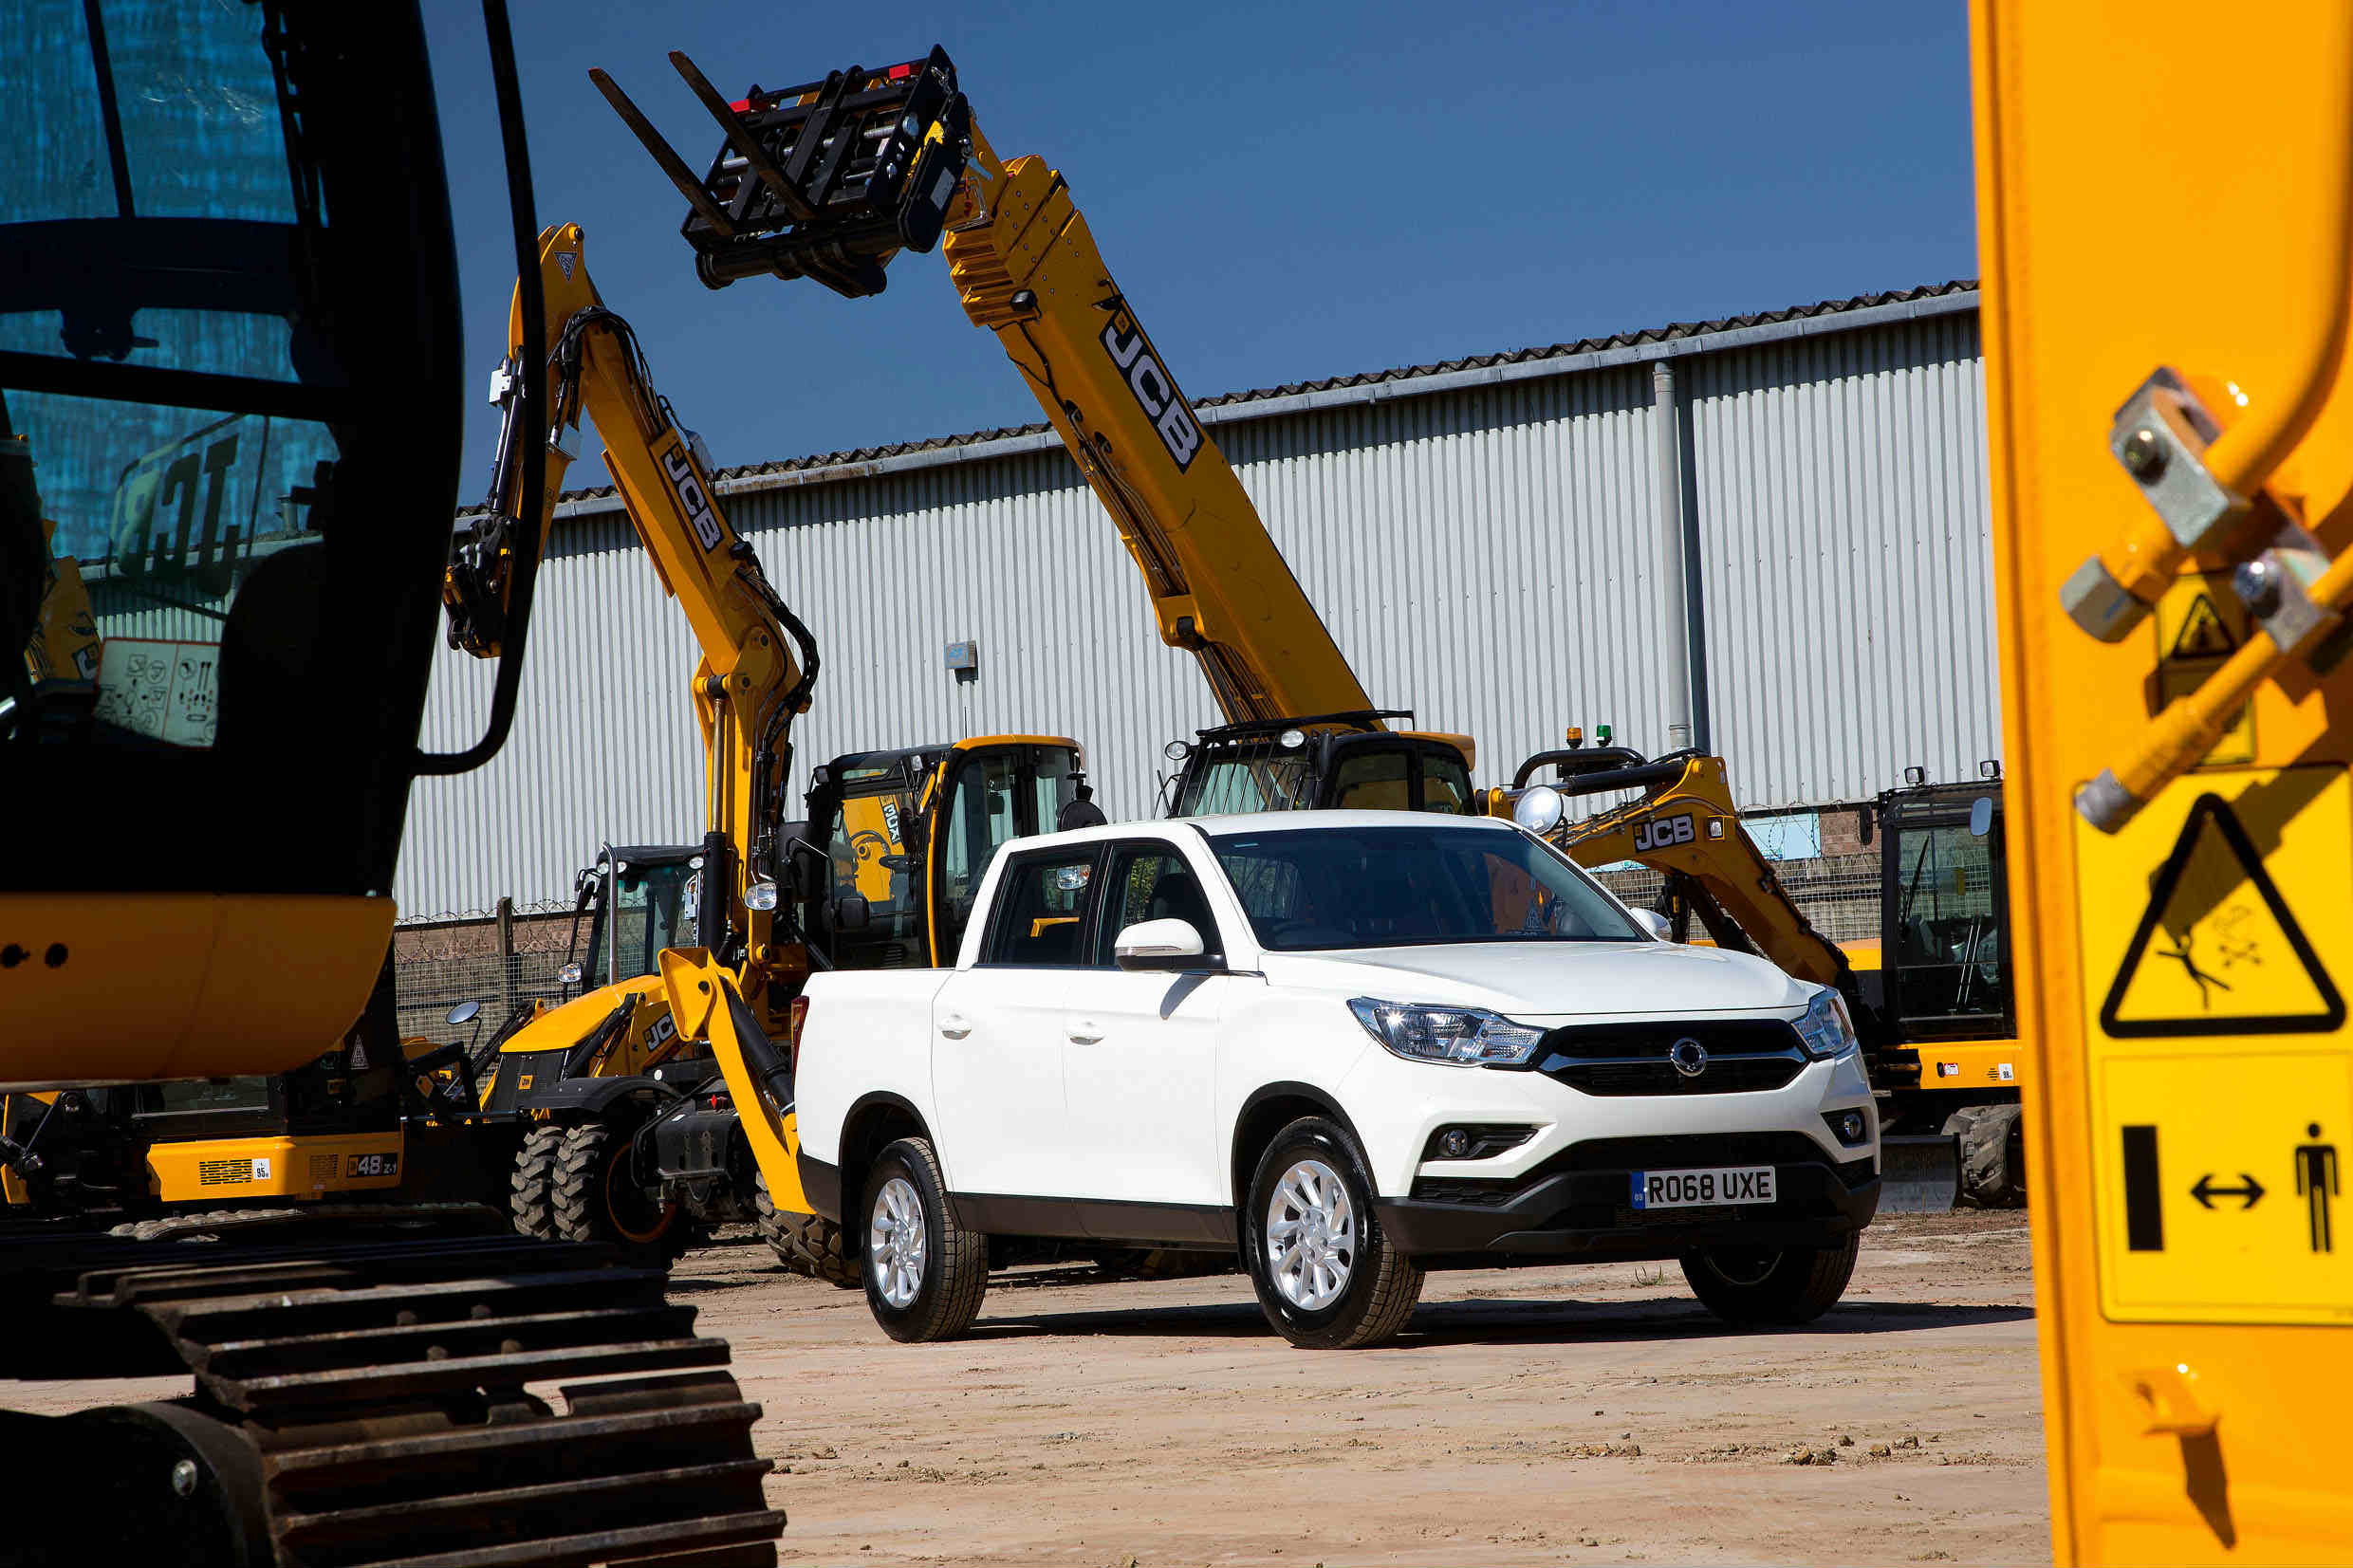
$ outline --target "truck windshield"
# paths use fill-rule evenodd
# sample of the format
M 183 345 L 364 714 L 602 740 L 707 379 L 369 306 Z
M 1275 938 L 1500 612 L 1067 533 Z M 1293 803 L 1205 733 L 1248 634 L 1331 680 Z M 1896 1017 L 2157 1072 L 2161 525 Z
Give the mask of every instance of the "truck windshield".
M 1517 941 L 1640 941 L 1648 939 L 1584 873 L 1540 843 L 1520 833 L 1411 824 L 1395 826 L 1320 827 L 1211 836 L 1211 844 L 1264 950 L 1284 950 Z

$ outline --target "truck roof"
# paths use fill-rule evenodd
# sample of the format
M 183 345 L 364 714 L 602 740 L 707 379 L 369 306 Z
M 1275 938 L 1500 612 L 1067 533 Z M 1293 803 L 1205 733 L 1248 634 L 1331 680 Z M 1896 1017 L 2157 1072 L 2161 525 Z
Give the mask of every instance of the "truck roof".
M 1032 836 L 1013 841 L 1024 850 L 1136 836 L 1140 831 L 1159 832 L 1188 826 L 1210 839 L 1262 832 L 1350 828 L 1420 826 L 1480 832 L 1517 832 L 1517 827 L 1503 819 L 1438 813 L 1412 813 L 1396 810 L 1298 810 L 1176 819 L 1155 818 Z

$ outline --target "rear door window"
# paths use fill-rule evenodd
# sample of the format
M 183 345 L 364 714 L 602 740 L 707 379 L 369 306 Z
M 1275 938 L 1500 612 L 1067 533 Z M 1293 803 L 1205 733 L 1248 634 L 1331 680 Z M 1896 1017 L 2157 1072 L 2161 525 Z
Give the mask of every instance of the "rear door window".
M 1009 865 L 999 887 L 989 934 L 979 963 L 991 967 L 1061 968 L 1080 966 L 1087 916 L 1093 909 L 1098 852 L 1093 844 L 1073 851 L 1022 857 Z

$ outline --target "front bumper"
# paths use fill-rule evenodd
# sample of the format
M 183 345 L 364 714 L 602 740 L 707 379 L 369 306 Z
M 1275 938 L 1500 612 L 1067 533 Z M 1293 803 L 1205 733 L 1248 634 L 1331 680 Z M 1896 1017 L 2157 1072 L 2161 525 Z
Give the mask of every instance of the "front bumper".
M 1711 1246 L 1776 1247 L 1828 1245 L 1868 1224 L 1878 1208 L 1881 1182 L 1876 1160 L 1869 1156 L 1837 1162 L 1809 1136 L 1785 1133 L 1677 1135 L 1593 1139 L 1572 1144 L 1525 1174 L 1500 1179 L 1421 1178 L 1407 1199 L 1377 1199 L 1374 1209 L 1394 1245 L 1429 1265 L 1453 1258 L 1486 1265 L 1510 1256 L 1584 1261 L 1658 1260 Z M 1757 1165 L 1776 1168 L 1776 1197 L 1773 1204 L 1692 1209 L 1635 1210 L 1630 1206 L 1630 1172 Z

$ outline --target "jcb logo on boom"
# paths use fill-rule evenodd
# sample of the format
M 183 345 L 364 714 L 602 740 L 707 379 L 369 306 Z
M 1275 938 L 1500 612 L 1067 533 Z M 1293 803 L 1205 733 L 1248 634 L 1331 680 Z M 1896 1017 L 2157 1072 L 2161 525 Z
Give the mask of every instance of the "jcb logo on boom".
M 1125 309 L 1115 306 L 1100 339 L 1114 362 L 1124 374 L 1130 391 L 1155 427 L 1181 473 L 1187 469 L 1201 446 L 1202 434 L 1194 415 L 1149 347 L 1139 326 Z
M 723 541 L 722 526 L 694 469 L 686 445 L 682 441 L 664 455 L 664 468 L 677 500 L 699 543 L 708 551 L 719 548 Z
M 1693 841 L 1696 835 L 1695 821 L 1693 815 L 1684 814 L 1643 823 L 1638 830 L 1634 841 L 1637 852 L 1656 851 Z

